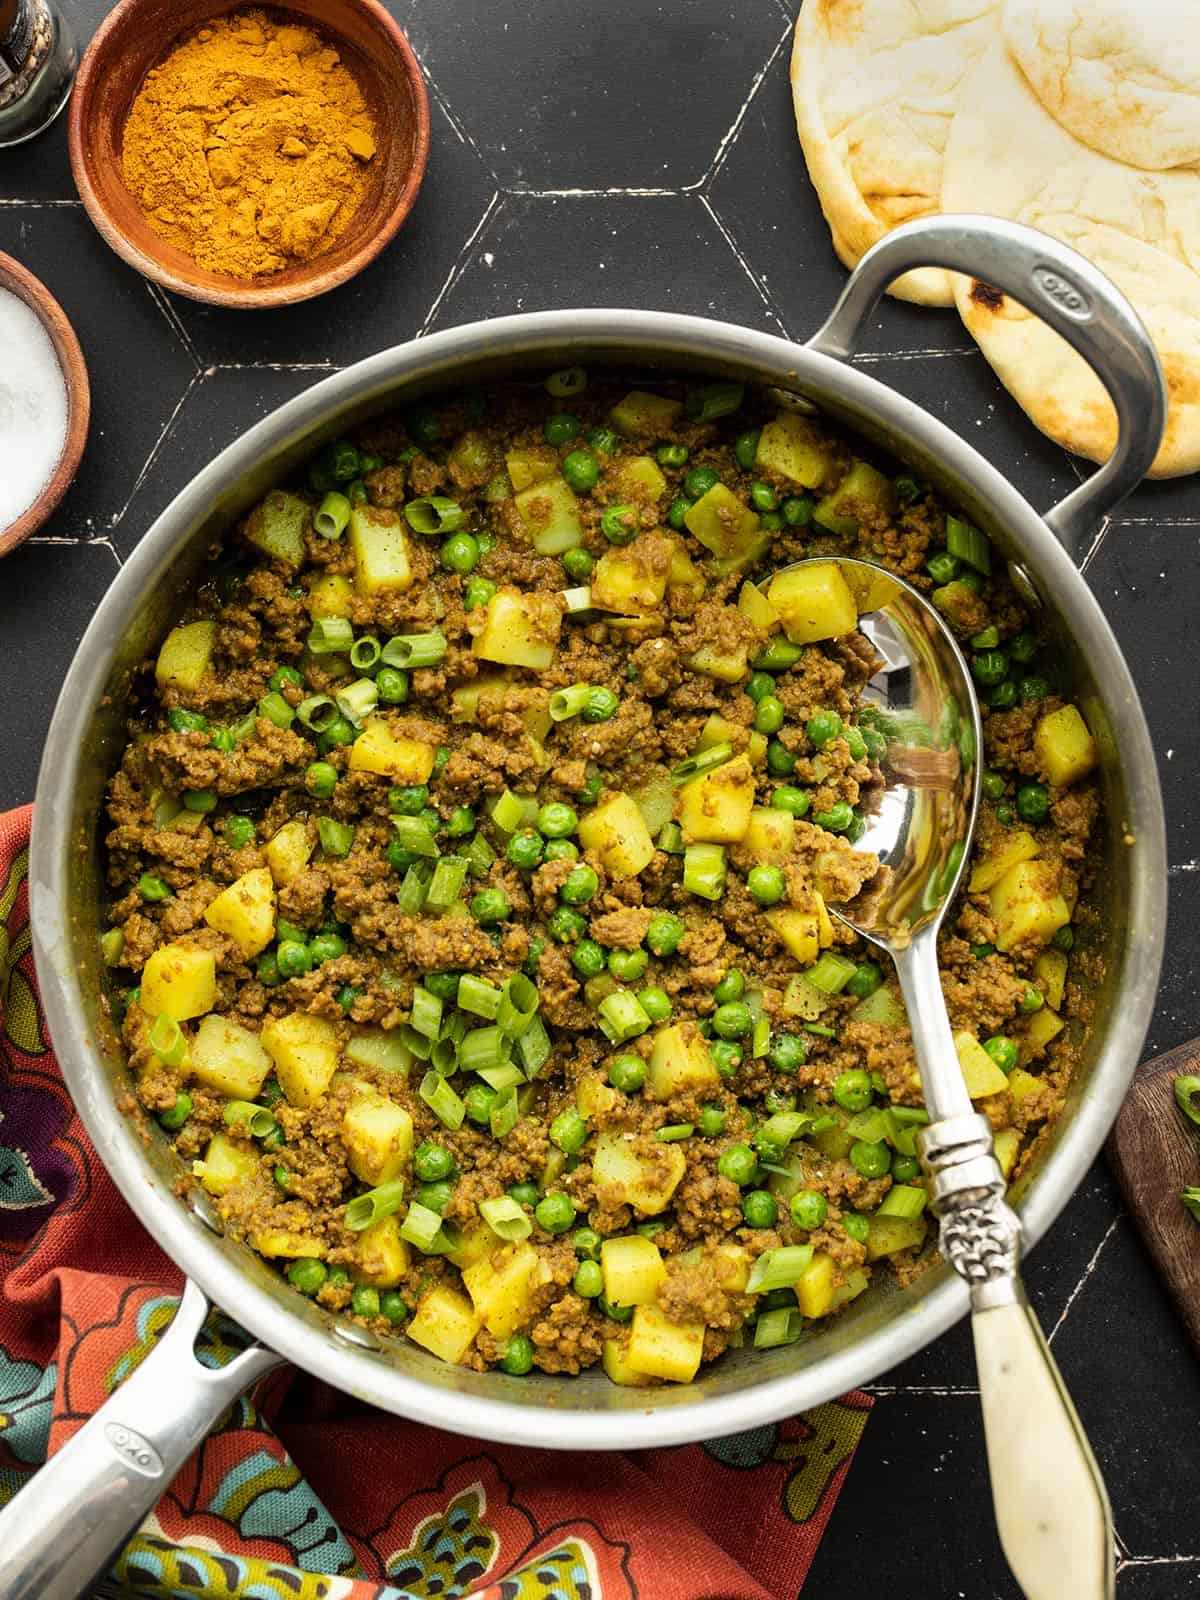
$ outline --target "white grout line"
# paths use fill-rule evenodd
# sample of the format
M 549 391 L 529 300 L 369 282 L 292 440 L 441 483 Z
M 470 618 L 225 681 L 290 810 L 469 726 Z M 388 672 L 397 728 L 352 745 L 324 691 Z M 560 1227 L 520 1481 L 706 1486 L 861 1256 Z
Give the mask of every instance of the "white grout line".
M 872 365 L 890 361 L 907 362 L 919 360 L 973 357 L 981 354 L 978 346 L 973 344 L 969 346 L 957 347 L 922 348 L 913 350 L 869 352 L 855 354 L 853 360 L 856 365 Z
M 743 272 L 755 288 L 768 312 L 784 337 L 790 337 L 780 310 L 776 306 L 765 285 L 753 270 L 736 239 L 724 222 L 707 195 L 701 193 L 697 198 L 709 215 L 729 247 Z
M 330 361 L 314 361 L 310 362 L 219 362 L 206 367 L 200 375 L 204 379 L 226 372 L 259 371 L 278 373 L 292 373 L 315 372 L 330 373 L 343 370 L 343 365 Z
M 721 139 L 707 170 L 696 184 L 686 187 L 698 189 L 702 188 L 714 180 L 737 138 L 749 110 L 765 78 L 783 49 L 789 44 L 793 30 L 793 22 L 788 18 L 782 35 L 776 44 L 767 61 L 754 77 L 746 97 L 729 127 Z
M 147 291 L 174 334 L 192 361 L 198 374 L 203 368 L 203 362 L 187 330 L 173 305 L 161 287 L 148 279 L 144 280 Z
M 861 1386 L 865 1392 L 878 1397 L 918 1396 L 944 1398 L 951 1397 L 956 1398 L 979 1397 L 978 1387 L 962 1386 L 921 1386 L 865 1384 Z
M 1200 873 L 1200 861 L 1192 860 L 1191 861 L 1170 865 L 1167 870 L 1170 876 Z
M 183 408 L 192 393 L 200 384 L 205 374 L 197 373 L 192 377 L 164 425 L 132 487 L 122 506 L 110 519 L 110 528 L 116 528 L 121 523 L 140 487 L 147 477 Z
M 479 221 L 463 245 L 414 336 L 419 338 L 429 330 L 441 305 L 468 264 L 472 249 L 494 217 L 498 216 L 503 208 L 504 194 L 498 188 L 492 194 Z
M 499 188 L 499 179 L 490 161 L 485 155 L 465 124 L 460 122 L 421 54 L 414 44 L 414 50 L 425 78 L 428 89 L 446 118 L 459 142 L 471 150 L 495 186 Z
M 1135 526 L 1200 528 L 1200 517 L 1183 516 L 1127 515 L 1118 512 L 1112 519 L 1118 526 Z
M 0 198 L 0 208 L 37 210 L 42 209 L 78 209 L 82 207 L 82 202 L 78 199 L 66 199 L 32 200 L 13 197 Z
M 1091 545 L 1079 563 L 1080 574 L 1086 574 L 1091 564 L 1106 540 L 1112 526 L 1111 519 L 1106 516 L 1101 522 Z
M 624 187 L 588 188 L 569 187 L 559 188 L 534 188 L 515 183 L 500 186 L 501 192 L 507 196 L 542 199 L 615 198 L 678 198 L 697 189 L 702 179 L 693 184 L 679 187 Z
M 1087 1264 L 1081 1277 L 1072 1291 L 1057 1320 L 1047 1337 L 1047 1344 L 1052 1345 L 1056 1336 L 1065 1323 L 1076 1300 L 1092 1275 L 1106 1246 L 1124 1217 L 1124 1211 L 1119 1210 L 1112 1219 Z

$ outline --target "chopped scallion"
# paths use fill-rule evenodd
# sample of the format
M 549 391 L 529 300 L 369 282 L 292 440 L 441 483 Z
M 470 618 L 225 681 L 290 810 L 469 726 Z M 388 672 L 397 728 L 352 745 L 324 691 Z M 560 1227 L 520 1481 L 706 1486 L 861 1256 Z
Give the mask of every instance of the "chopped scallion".
M 172 1067 L 182 1065 L 186 1052 L 186 1040 L 177 1022 L 165 1013 L 160 1013 L 155 1019 L 149 1031 L 148 1040 L 151 1049 L 165 1065 Z
M 224 1105 L 222 1115 L 226 1124 L 234 1126 L 245 1125 L 254 1138 L 264 1138 L 276 1128 L 276 1120 L 268 1108 L 243 1100 L 230 1100 Z
M 434 666 L 444 658 L 448 647 L 446 637 L 440 631 L 435 630 L 422 634 L 393 636 L 382 649 L 380 659 L 385 665 L 407 669 L 416 669 Z
M 946 546 L 950 553 L 985 576 L 991 575 L 991 555 L 989 539 L 980 530 L 958 517 L 949 514 L 946 519 Z
M 353 642 L 353 628 L 348 618 L 328 616 L 315 619 L 306 640 L 308 650 L 314 655 L 348 652 Z
M 548 1032 L 540 1016 L 535 1016 L 529 1025 L 516 1039 L 516 1048 L 527 1076 L 531 1078 L 536 1076 L 548 1058 L 551 1052 L 551 1043 Z
M 527 819 L 528 809 L 526 802 L 506 788 L 493 803 L 491 810 L 491 817 L 496 827 L 509 834 L 515 833 Z
M 317 826 L 321 847 L 325 855 L 332 858 L 343 858 L 349 855 L 355 836 L 355 826 L 326 817 L 317 818 Z
M 767 1251 L 758 1257 L 753 1266 L 746 1287 L 746 1293 L 768 1293 L 774 1290 L 793 1287 L 808 1269 L 813 1259 L 814 1246 L 807 1244 L 779 1248 Z
M 733 382 L 717 382 L 689 391 L 685 404 L 686 416 L 695 421 L 712 421 L 737 411 L 743 403 L 745 392 L 744 385 Z
M 397 895 L 397 905 L 404 915 L 417 916 L 427 902 L 428 891 L 431 878 L 431 870 L 428 862 L 420 861 L 409 867 Z
M 766 1349 L 789 1345 L 798 1341 L 804 1321 L 798 1308 L 781 1308 L 760 1315 L 755 1326 L 754 1348 Z
M 576 615 L 590 611 L 594 609 L 591 585 L 583 585 L 559 592 L 567 615 Z
M 485 875 L 496 858 L 496 853 L 490 843 L 482 834 L 477 832 L 467 844 L 462 847 L 461 853 L 467 862 L 470 873 L 475 877 L 481 877 Z
M 404 508 L 405 517 L 409 525 L 415 532 L 426 535 L 449 533 L 459 530 L 466 522 L 466 515 L 457 501 L 441 496 L 417 498 L 407 503 Z
M 324 732 L 337 718 L 338 711 L 334 701 L 327 695 L 312 695 L 303 700 L 295 712 L 301 724 L 316 733 Z
M 681 785 L 728 762 L 733 757 L 733 748 L 729 742 L 721 742 L 694 753 L 672 769 L 670 776 L 673 785 Z
M 423 820 L 418 817 L 400 815 L 390 817 L 396 836 L 403 848 L 416 855 L 429 858 L 436 858 L 441 854 L 435 839 Z
M 476 1069 L 479 1077 L 492 1088 L 498 1091 L 523 1085 L 525 1081 L 524 1075 L 519 1067 L 510 1060 L 500 1064 Z
M 379 693 L 376 683 L 370 677 L 362 677 L 343 690 L 339 690 L 335 697 L 338 710 L 354 724 L 359 727 L 377 707 L 379 702 Z
M 505 985 L 496 1019 L 503 1032 L 512 1037 L 520 1036 L 533 1021 L 539 1005 L 539 995 L 536 987 L 526 975 L 517 973 Z
M 499 1093 L 491 1108 L 489 1119 L 490 1129 L 494 1138 L 503 1139 L 516 1125 L 519 1115 L 517 1095 L 515 1087 L 509 1087 Z
M 419 1088 L 420 1097 L 444 1125 L 453 1130 L 460 1127 L 465 1117 L 465 1104 L 461 1098 L 439 1073 L 432 1071 L 426 1073 Z
M 262 697 L 258 704 L 258 714 L 267 718 L 277 726 L 283 729 L 289 728 L 296 717 L 296 712 L 278 691 L 272 691 Z
M 410 1206 L 400 1229 L 401 1238 L 425 1254 L 435 1254 L 445 1248 L 446 1242 L 440 1214 L 415 1201 Z
M 651 1020 L 631 991 L 618 988 L 603 998 L 598 1009 L 598 1018 L 601 1029 L 612 1043 L 619 1044 L 644 1032 L 651 1026 Z
M 840 992 L 857 970 L 858 964 L 827 950 L 804 975 L 806 982 L 821 994 L 832 995 Z
M 427 1061 L 431 1059 L 435 1042 L 427 1036 L 419 1032 L 410 1025 L 403 1025 L 399 1030 L 402 1040 L 406 1046 L 418 1060 Z
M 463 975 L 459 982 L 456 1002 L 460 1010 L 481 1017 L 490 1022 L 495 1021 L 499 1013 L 503 996 L 501 990 L 491 983 L 468 973 Z
M 564 689 L 556 690 L 551 694 L 549 702 L 549 713 L 553 721 L 558 722 L 567 720 L 579 714 L 583 709 L 592 691 L 592 686 L 584 683 L 577 683 Z
M 403 1201 L 404 1183 L 402 1179 L 396 1179 L 372 1189 L 350 1201 L 345 1214 L 345 1225 L 350 1232 L 360 1232 L 385 1217 L 398 1211 Z
M 330 540 L 340 538 L 348 523 L 351 513 L 351 503 L 346 496 L 336 491 L 330 491 L 325 496 L 313 519 L 313 526 L 318 535 Z
M 356 639 L 349 652 L 349 658 L 352 666 L 361 673 L 365 673 L 378 666 L 380 660 L 381 648 L 379 640 L 374 635 L 363 635 Z
M 670 820 L 662 828 L 656 841 L 657 848 L 669 854 L 676 855 L 684 855 L 685 847 L 681 826 L 676 822 Z
M 436 1040 L 439 1036 L 443 1007 L 443 1001 L 422 986 L 418 986 L 414 989 L 411 1014 L 411 1027 L 419 1033 L 432 1040 Z
M 914 1184 L 894 1184 L 878 1207 L 875 1215 L 884 1216 L 891 1216 L 906 1220 L 914 1220 L 921 1215 L 925 1208 L 928 1200 L 927 1192 L 924 1187 Z
M 719 900 L 724 892 L 726 874 L 725 855 L 723 846 L 709 843 L 698 843 L 686 845 L 684 856 L 683 886 L 687 891 L 712 901 Z
M 533 1228 L 533 1221 L 523 1207 L 508 1194 L 479 1201 L 478 1210 L 491 1229 L 501 1238 L 510 1242 L 517 1242 L 529 1237 Z
M 696 1131 L 693 1123 L 681 1123 L 664 1125 L 657 1130 L 655 1136 L 657 1141 L 667 1143 L 678 1142 L 691 1136 Z
M 475 1029 L 465 1035 L 459 1049 L 459 1063 L 462 1070 L 479 1072 L 486 1068 L 498 1066 L 510 1058 L 511 1043 L 498 1027 L 494 1026 Z
M 462 856 L 453 855 L 443 857 L 438 861 L 428 888 L 425 905 L 432 911 L 444 911 L 457 902 L 468 873 L 468 863 Z

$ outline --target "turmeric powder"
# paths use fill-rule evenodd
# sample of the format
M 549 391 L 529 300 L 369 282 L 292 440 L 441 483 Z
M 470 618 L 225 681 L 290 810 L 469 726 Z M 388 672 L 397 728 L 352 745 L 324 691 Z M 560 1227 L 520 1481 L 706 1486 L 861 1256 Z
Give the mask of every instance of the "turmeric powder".
M 123 162 L 125 182 L 155 232 L 212 271 L 249 280 L 275 272 L 328 250 L 350 222 L 369 187 L 369 165 L 376 151 L 373 123 L 356 80 L 327 41 L 299 21 L 280 21 L 258 9 L 218 17 L 191 33 L 145 76 L 124 129 Z

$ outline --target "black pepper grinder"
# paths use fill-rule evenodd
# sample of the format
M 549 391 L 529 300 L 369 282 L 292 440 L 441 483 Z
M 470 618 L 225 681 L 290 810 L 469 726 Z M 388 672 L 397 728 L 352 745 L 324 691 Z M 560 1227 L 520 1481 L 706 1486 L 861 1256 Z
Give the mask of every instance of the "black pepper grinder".
M 16 145 L 36 136 L 58 116 L 68 100 L 77 64 L 77 52 L 73 36 L 63 17 L 44 0 L 0 0 L 0 148 Z

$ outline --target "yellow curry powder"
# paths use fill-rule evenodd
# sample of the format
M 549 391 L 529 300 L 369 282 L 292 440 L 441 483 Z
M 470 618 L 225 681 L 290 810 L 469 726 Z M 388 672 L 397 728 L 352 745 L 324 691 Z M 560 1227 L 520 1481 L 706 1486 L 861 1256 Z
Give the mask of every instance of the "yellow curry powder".
M 155 231 L 209 270 L 248 279 L 275 272 L 327 250 L 349 223 L 366 194 L 375 147 L 374 127 L 357 83 L 326 39 L 298 21 L 276 21 L 264 11 L 251 10 L 217 18 L 191 34 L 145 76 L 124 130 L 123 162 L 125 181 Z

